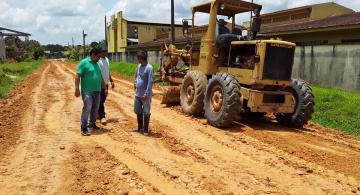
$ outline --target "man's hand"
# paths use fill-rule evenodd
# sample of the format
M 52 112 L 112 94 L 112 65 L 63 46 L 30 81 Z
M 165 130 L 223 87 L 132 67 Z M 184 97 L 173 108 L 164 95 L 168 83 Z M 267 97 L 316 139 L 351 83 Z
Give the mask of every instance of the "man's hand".
M 109 96 L 108 95 L 108 89 L 106 87 L 105 92 L 105 97 Z
M 111 82 L 111 86 L 113 90 L 115 88 L 115 84 L 112 80 Z
M 147 95 L 144 95 L 142 98 L 143 101 L 146 101 L 147 97 Z
M 77 88 L 75 91 L 75 97 L 79 97 L 80 95 L 80 90 Z

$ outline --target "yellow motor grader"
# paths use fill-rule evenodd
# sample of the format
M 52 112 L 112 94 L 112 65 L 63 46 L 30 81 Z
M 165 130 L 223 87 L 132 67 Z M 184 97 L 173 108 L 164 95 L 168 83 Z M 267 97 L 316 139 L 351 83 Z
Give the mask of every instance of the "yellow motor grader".
M 314 96 L 308 83 L 302 80 L 291 78 L 296 44 L 290 42 L 275 40 L 257 40 L 257 34 L 260 30 L 261 21 L 260 17 L 261 5 L 239 0 L 211 0 L 192 7 L 192 19 L 183 20 L 183 32 L 188 44 L 182 49 L 178 49 L 172 44 L 163 46 L 161 61 L 159 72 L 162 81 L 170 82 L 171 86 L 164 91 L 163 104 L 171 104 L 180 102 L 183 112 L 187 114 L 196 116 L 204 114 L 210 124 L 217 127 L 228 127 L 243 114 L 250 114 L 263 115 L 267 113 L 274 113 L 279 123 L 292 127 L 300 128 L 307 123 L 314 111 Z M 242 36 L 242 31 L 235 23 L 236 14 L 252 12 L 250 27 L 246 36 Z M 195 14 L 199 12 L 209 14 L 209 21 L 207 26 L 195 27 Z M 229 32 L 221 34 L 219 31 L 218 16 L 224 16 L 231 20 Z M 199 37 L 201 41 L 197 45 L 194 40 Z M 188 25 L 191 20 L 191 27 Z

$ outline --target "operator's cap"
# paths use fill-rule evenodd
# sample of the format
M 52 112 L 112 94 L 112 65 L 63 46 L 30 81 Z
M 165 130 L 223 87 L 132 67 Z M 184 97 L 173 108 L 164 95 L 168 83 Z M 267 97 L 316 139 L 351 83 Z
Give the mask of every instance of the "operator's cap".
M 219 19 L 219 22 L 218 20 L 219 25 L 226 25 L 228 23 L 223 19 Z

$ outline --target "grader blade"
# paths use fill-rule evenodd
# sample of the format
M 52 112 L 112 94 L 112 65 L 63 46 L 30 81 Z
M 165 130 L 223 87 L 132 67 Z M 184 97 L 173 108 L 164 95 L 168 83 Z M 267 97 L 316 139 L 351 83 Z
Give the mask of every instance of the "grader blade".
M 171 105 L 175 105 L 180 103 L 180 86 L 169 86 L 167 87 L 162 87 L 162 91 L 163 91 L 161 104 Z

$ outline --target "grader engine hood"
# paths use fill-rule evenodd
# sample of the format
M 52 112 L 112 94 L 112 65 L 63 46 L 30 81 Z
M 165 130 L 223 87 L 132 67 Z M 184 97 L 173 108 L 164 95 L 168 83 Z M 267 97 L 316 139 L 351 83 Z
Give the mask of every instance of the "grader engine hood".
M 290 81 L 291 79 L 292 69 L 294 61 L 295 47 L 295 45 L 282 42 L 270 42 L 266 44 L 265 57 L 264 61 L 263 70 L 263 74 L 262 76 L 264 80 L 271 80 Z

